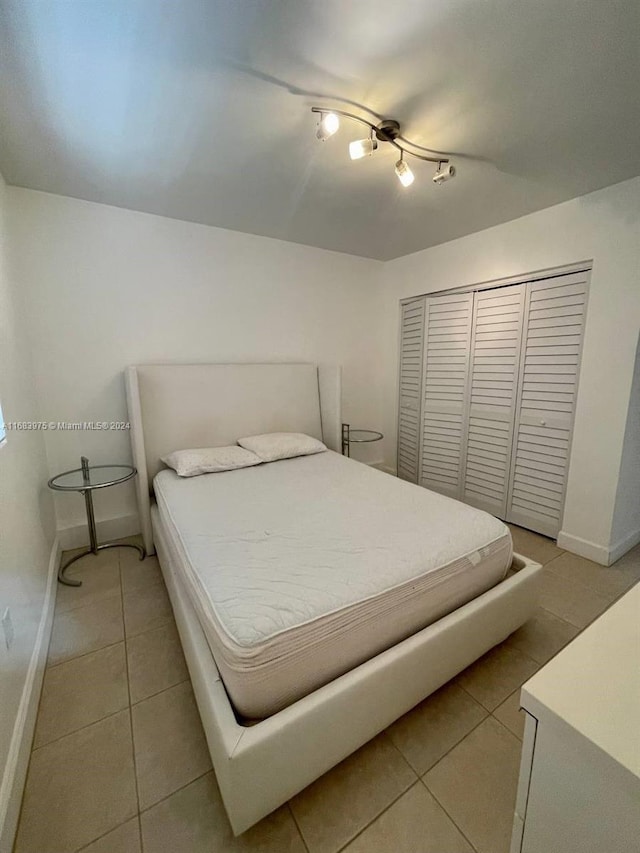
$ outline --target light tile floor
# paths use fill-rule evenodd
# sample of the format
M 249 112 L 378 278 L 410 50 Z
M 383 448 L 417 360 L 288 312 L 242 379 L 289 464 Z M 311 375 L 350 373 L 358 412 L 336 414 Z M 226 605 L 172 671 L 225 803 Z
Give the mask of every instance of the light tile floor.
M 163 581 L 155 557 L 140 563 L 132 549 L 110 550 L 76 564 L 70 574 L 83 580 L 82 588 L 58 587 L 54 625 L 17 839 L 14 853 L 296 853 L 508 853 L 524 720 L 517 701 L 522 683 L 640 578 L 640 545 L 609 569 L 560 550 L 552 541 L 521 529 L 512 528 L 516 550 L 545 564 L 541 606 L 533 620 L 295 798 L 238 839 L 232 836 L 221 802 Z

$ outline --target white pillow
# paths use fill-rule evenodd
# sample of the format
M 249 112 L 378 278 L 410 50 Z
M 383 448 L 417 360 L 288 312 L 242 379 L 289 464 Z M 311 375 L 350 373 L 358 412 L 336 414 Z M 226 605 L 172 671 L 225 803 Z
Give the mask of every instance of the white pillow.
M 162 458 L 162 462 L 176 471 L 180 477 L 191 477 L 206 473 L 220 472 L 257 465 L 262 461 L 257 455 L 241 447 L 235 446 L 189 449 L 176 451 Z
M 298 433 L 277 432 L 273 433 L 244 437 L 238 440 L 238 444 L 256 454 L 263 462 L 267 462 L 322 452 L 328 449 L 321 441 L 304 434 Z

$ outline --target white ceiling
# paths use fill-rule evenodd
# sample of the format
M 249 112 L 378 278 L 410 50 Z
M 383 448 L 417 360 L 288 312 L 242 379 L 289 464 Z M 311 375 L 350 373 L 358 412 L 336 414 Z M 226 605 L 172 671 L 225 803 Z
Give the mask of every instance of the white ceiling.
M 640 174 L 640 5 L 636 0 L 245 0 L 0 0 L 0 168 L 8 183 L 386 260 L 496 224 Z M 416 183 L 403 190 L 392 171 L 398 152 L 384 144 L 372 158 L 351 163 L 347 153 L 348 140 L 364 135 L 360 126 L 343 124 L 337 135 L 322 144 L 315 139 L 314 103 L 357 109 L 357 104 L 401 121 L 405 134 L 424 146 L 452 153 L 459 176 L 442 186 L 433 185 L 431 164 L 412 162 Z

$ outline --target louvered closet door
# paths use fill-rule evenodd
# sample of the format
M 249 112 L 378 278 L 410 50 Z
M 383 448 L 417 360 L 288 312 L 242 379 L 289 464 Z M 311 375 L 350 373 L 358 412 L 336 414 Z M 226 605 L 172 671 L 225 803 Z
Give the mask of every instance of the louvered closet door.
M 557 535 L 561 524 L 575 405 L 587 294 L 587 273 L 578 273 L 532 283 L 528 285 L 518 407 L 516 419 L 508 514 L 508 521 L 553 537 Z
M 451 294 L 453 295 L 427 298 L 425 324 L 425 351 L 422 412 L 422 437 L 420 467 L 420 484 L 427 488 L 460 499 L 462 487 L 462 465 L 464 445 L 464 420 L 468 383 L 469 353 L 473 307 L 473 293 Z
M 471 348 L 470 386 L 467 426 L 466 457 L 464 472 L 463 501 L 505 519 L 507 506 L 513 434 L 516 410 L 525 287 L 521 284 L 502 288 L 480 291 L 475 294 L 473 329 Z
M 398 434 L 397 463 L 398 477 L 416 483 L 418 477 L 420 406 L 422 377 L 425 309 L 425 297 L 401 304 L 401 323 Z

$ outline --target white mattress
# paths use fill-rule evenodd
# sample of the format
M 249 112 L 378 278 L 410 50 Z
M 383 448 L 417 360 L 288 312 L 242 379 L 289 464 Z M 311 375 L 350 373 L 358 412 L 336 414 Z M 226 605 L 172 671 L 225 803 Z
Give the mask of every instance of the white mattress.
M 479 510 L 405 482 L 329 451 L 325 453 L 182 480 L 171 470 L 162 470 L 154 479 L 159 518 L 231 700 L 240 714 L 249 718 L 266 717 L 434 621 L 502 580 L 511 562 L 512 548 L 508 528 L 499 520 Z

